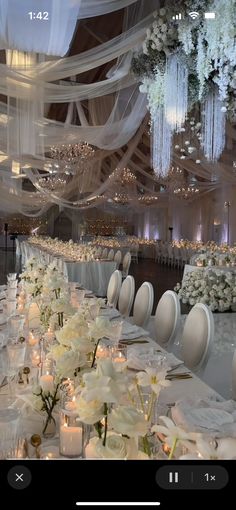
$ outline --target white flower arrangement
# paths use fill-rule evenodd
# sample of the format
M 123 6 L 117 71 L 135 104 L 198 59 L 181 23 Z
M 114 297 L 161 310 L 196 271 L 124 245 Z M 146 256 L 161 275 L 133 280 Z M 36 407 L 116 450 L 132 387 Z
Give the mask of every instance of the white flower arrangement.
M 227 310 L 233 309 L 236 301 L 236 275 L 228 271 L 208 269 L 204 272 L 197 270 L 186 274 L 182 282 L 182 285 L 178 284 L 175 289 L 183 303 L 187 303 L 192 306 L 198 303 L 204 303 L 208 305 L 212 311 L 218 311 L 223 312 Z

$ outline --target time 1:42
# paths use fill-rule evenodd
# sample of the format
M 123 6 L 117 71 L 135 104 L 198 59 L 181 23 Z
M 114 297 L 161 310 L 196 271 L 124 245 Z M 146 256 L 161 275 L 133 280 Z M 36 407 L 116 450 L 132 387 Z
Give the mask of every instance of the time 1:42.
M 44 21 L 45 20 L 49 20 L 49 12 L 47 11 L 42 11 L 34 12 L 30 11 L 28 13 L 30 20 L 34 20 L 36 19 Z

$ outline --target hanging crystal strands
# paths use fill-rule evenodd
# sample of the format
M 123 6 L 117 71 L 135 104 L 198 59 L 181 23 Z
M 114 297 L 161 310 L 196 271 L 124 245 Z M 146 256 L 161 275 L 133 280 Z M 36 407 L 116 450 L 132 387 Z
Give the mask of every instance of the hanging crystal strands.
M 208 95 L 206 100 L 203 105 L 202 118 L 202 146 L 204 153 L 205 157 L 210 161 L 217 161 L 222 153 L 225 146 L 226 115 L 222 103 L 219 99 L 219 95 L 214 88 Z
M 155 174 L 159 177 L 166 177 L 168 173 L 170 167 L 171 159 L 171 155 L 172 137 L 171 128 L 169 124 L 166 119 L 163 107 L 157 107 L 155 112 L 152 116 L 152 128 L 151 132 L 152 138 L 152 163 Z
M 179 61 L 177 53 L 167 58 L 165 78 L 164 99 L 164 106 L 166 119 L 172 130 L 178 133 L 185 122 L 187 113 L 188 103 L 188 69 Z

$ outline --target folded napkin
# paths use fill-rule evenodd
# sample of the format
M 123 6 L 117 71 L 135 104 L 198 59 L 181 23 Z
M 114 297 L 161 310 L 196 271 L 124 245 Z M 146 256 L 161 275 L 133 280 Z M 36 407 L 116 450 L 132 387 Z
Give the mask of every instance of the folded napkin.
M 195 399 L 187 399 L 176 402 L 176 404 L 172 409 L 172 417 L 176 424 L 184 428 L 185 430 L 195 432 L 200 432 L 205 434 L 209 434 L 214 437 L 236 437 L 236 402 L 232 401 L 233 400 L 220 402 L 215 400 L 206 398 L 205 400 Z
M 111 320 L 115 318 L 117 318 L 121 316 L 120 312 L 114 308 L 101 308 L 100 311 L 99 315 L 102 316 L 103 316 Z
M 121 340 L 126 340 L 138 338 L 145 336 L 148 336 L 148 332 L 142 328 L 125 321 L 123 324 Z
M 146 367 L 151 365 L 156 367 L 160 366 L 160 369 L 163 368 L 163 365 L 170 366 L 168 362 L 168 355 L 164 353 L 156 352 L 156 349 L 150 345 L 143 346 L 132 346 L 128 347 L 127 354 L 127 364 L 128 368 L 131 368 L 137 370 L 145 370 Z

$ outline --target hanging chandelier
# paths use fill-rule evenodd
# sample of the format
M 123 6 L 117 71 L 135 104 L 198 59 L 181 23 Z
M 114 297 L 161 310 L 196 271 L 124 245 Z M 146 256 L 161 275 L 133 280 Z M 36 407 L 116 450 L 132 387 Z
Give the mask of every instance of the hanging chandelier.
M 73 162 L 76 160 L 81 160 L 85 161 L 94 157 L 95 149 L 91 145 L 86 142 L 80 142 L 76 144 L 70 144 L 66 145 L 64 144 L 57 146 L 52 146 L 50 150 L 50 158 L 55 159 L 69 163 Z
M 70 179 L 68 175 L 59 174 L 57 175 L 52 175 L 54 174 L 45 176 L 39 178 L 37 182 L 38 186 L 44 190 L 50 192 L 54 192 L 56 193 L 62 191 L 64 188 L 68 183 Z
M 158 200 L 158 197 L 153 195 L 151 195 L 145 194 L 147 195 L 142 195 L 138 197 L 138 201 L 140 205 L 149 206 L 156 204 Z
M 88 167 L 93 161 L 95 154 L 95 148 L 86 142 L 80 142 L 76 144 L 64 144 L 60 145 L 52 146 L 50 150 L 50 155 L 51 161 L 46 164 L 48 168 L 44 167 L 51 173 L 63 173 L 70 174 L 74 175 L 80 171 Z
M 175 167 L 173 166 L 169 172 L 165 184 L 168 191 L 177 198 L 186 200 L 197 195 L 200 191 L 198 187 L 196 187 L 194 183 L 189 183 L 186 175 L 183 169 L 179 167 Z

